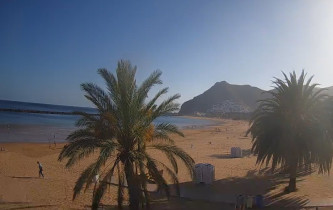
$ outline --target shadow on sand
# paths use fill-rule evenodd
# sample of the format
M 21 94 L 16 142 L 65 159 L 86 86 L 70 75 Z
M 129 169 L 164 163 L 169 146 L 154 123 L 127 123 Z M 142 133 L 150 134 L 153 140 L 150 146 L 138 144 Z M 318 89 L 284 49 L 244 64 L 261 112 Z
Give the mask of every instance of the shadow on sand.
M 51 207 L 55 207 L 58 205 L 34 205 L 27 202 L 1 202 L 0 200 L 0 209 L 12 210 L 29 209 L 46 209 Z
M 215 158 L 220 159 L 233 159 L 233 156 L 232 158 L 230 153 L 226 153 L 224 154 L 214 154 L 209 156 Z M 251 149 L 245 149 L 247 150 L 242 150 L 242 157 L 249 157 L 251 154 Z
M 12 176 L 9 178 L 22 179 L 41 179 L 39 177 L 35 177 L 23 176 Z
M 243 177 L 230 177 L 214 181 L 212 185 L 204 184 L 196 184 L 193 182 L 180 183 L 180 197 L 177 196 L 175 185 L 170 185 L 172 198 L 168 201 L 162 193 L 151 193 L 153 200 L 151 204 L 152 209 L 161 209 L 165 210 L 182 208 L 183 209 L 191 209 L 195 210 L 200 209 L 209 209 L 213 210 L 218 209 L 234 209 L 235 200 L 237 195 L 250 195 L 254 196 L 259 194 L 264 196 L 265 209 L 293 209 L 298 209 L 305 208 L 309 201 L 305 196 L 296 196 L 292 193 L 285 193 L 282 188 L 288 185 L 288 175 L 281 169 L 277 170 L 273 173 L 270 168 L 267 167 L 262 169 L 248 171 L 247 175 Z M 298 182 L 302 182 L 302 177 L 309 174 L 313 171 L 308 168 L 298 171 Z M 117 209 L 117 206 L 113 205 L 102 205 L 104 209 Z M 126 205 L 124 209 L 129 209 Z
M 244 195 L 250 195 L 254 196 L 260 194 L 264 196 L 265 209 L 286 209 L 299 209 L 304 207 L 309 201 L 306 197 L 301 197 L 293 196 L 292 193 L 286 195 L 283 191 L 279 191 L 281 185 L 287 185 L 289 181 L 285 179 L 285 177 L 278 174 L 274 174 L 262 176 L 254 173 L 255 172 L 250 172 L 246 177 L 233 177 L 217 180 L 210 185 L 206 184 L 196 184 L 193 182 L 180 183 L 180 198 L 176 194 L 175 185 L 170 185 L 171 189 L 171 197 L 168 201 L 163 194 L 151 193 L 153 200 L 151 204 L 152 209 L 161 209 L 165 210 L 174 209 L 191 209 L 195 210 L 204 209 L 209 209 L 213 210 L 222 209 L 228 210 L 234 209 L 234 205 L 236 200 L 236 196 L 241 194 Z M 103 205 L 103 209 L 117 209 L 116 205 Z M 267 173 L 268 174 L 270 170 L 266 169 L 262 170 L 261 174 Z M 124 209 L 128 209 L 126 206 Z
M 200 210 L 204 209 L 215 210 L 234 210 L 234 205 L 230 204 L 224 203 L 209 202 L 200 200 L 194 200 L 176 197 L 172 195 L 169 199 L 165 198 L 166 197 L 152 200 L 150 205 L 150 209 L 155 210 L 172 210 L 177 209 Z M 100 205 L 100 209 L 111 210 L 118 210 L 119 208 L 115 205 Z M 129 210 L 129 207 L 125 204 L 122 209 L 125 210 Z M 88 205 L 84 207 L 87 209 L 90 209 L 91 207 L 92 206 Z
M 196 184 L 193 182 L 180 183 L 180 197 L 189 199 L 232 204 L 235 203 L 237 195 L 244 195 L 255 196 L 260 194 L 264 196 L 264 200 L 265 206 L 270 206 L 270 208 L 288 207 L 292 209 L 296 208 L 297 209 L 301 208 L 307 205 L 309 201 L 305 196 L 299 197 L 290 192 L 289 194 L 284 192 L 284 187 L 288 185 L 289 180 L 287 174 L 281 172 L 277 170 L 273 174 L 270 168 L 262 168 L 264 169 L 249 171 L 245 177 L 230 177 L 214 181 L 212 185 L 204 184 Z M 305 170 L 298 171 L 297 183 L 302 181 L 301 177 L 309 174 L 313 171 Z M 175 190 L 172 191 L 175 196 Z M 175 189 L 174 185 L 171 189 Z

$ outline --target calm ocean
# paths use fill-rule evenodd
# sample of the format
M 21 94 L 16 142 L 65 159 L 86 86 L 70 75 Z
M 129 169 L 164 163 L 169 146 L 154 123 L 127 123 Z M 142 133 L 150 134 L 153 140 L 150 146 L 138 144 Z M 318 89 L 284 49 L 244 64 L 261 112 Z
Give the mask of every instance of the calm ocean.
M 25 113 L 0 111 L 0 142 L 41 142 L 56 141 L 60 142 L 65 140 L 66 136 L 75 129 L 75 122 L 78 120 L 79 116 L 68 115 L 46 114 Z M 69 112 L 78 111 L 92 113 L 96 113 L 96 110 L 92 108 L 56 105 L 33 103 L 0 100 L 0 108 L 28 110 L 48 111 L 59 112 Z M 192 127 L 200 127 L 214 124 L 217 123 L 211 120 L 191 119 L 193 118 L 179 117 L 165 116 L 157 119 L 155 123 L 160 123 L 165 122 L 174 124 L 181 128 Z

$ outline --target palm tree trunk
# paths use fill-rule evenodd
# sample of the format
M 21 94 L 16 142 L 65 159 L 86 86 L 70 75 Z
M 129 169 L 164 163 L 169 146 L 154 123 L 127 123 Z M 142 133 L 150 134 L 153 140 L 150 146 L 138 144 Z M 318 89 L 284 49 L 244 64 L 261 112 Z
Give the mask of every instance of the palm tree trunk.
M 141 187 L 143 189 L 144 197 L 146 208 L 146 209 L 150 209 L 150 196 L 147 190 L 147 184 L 145 176 L 147 176 L 144 173 L 144 167 L 143 162 L 140 162 L 140 170 L 141 176 L 144 176 L 140 179 L 142 180 Z
M 133 163 L 130 163 L 128 160 L 125 164 L 125 172 L 128 186 L 129 198 L 129 206 L 131 210 L 135 210 L 139 209 L 140 191 L 139 187 L 138 187 L 140 183 L 137 183 L 136 177 L 133 170 Z
M 289 183 L 288 190 L 289 192 L 293 192 L 296 191 L 296 182 L 297 168 L 297 164 L 294 163 L 290 165 L 289 170 L 289 175 L 290 175 L 289 179 Z
M 150 209 L 150 204 L 149 199 L 150 201 L 150 196 L 147 190 L 147 187 L 145 182 L 143 186 L 145 199 L 146 208 L 149 209 Z

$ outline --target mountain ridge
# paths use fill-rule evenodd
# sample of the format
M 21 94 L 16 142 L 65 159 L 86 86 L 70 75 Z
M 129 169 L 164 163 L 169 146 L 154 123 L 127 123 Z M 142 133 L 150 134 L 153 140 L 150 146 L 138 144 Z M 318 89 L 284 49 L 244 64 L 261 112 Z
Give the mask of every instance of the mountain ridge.
M 201 113 L 206 114 L 208 113 L 213 114 L 238 113 L 248 113 L 253 112 L 258 105 L 257 101 L 266 98 L 270 97 L 269 91 L 263 90 L 257 87 L 249 85 L 248 84 L 244 85 L 231 84 L 226 81 L 221 81 L 216 83 L 208 89 L 202 93 L 183 103 L 178 114 L 181 115 L 196 115 Z M 323 92 L 333 97 L 333 86 L 325 88 L 320 89 L 328 89 Z

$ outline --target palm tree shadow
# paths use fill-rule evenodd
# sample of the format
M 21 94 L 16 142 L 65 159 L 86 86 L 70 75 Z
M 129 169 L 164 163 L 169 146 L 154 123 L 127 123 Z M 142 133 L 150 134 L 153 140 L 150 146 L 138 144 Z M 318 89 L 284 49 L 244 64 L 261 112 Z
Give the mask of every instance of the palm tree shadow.
M 229 203 L 235 203 L 237 195 L 246 195 L 250 196 L 263 195 L 265 206 L 277 207 L 282 206 L 297 208 L 305 206 L 309 201 L 306 197 L 299 197 L 284 193 L 280 188 L 283 186 L 288 184 L 288 179 L 276 173 L 271 173 L 269 168 L 265 168 L 259 171 L 249 171 L 246 177 L 230 177 L 214 181 L 211 185 L 205 184 L 196 184 L 193 182 L 180 183 L 180 197 L 196 200 L 200 200 L 212 202 Z M 171 189 L 176 188 L 171 185 Z M 172 194 L 176 191 L 172 190 Z
M 198 201 L 171 196 L 169 199 L 165 198 L 153 199 L 150 204 L 150 208 L 148 209 L 166 210 L 181 209 L 192 209 L 199 210 L 203 209 L 218 210 L 223 209 L 228 210 L 232 210 L 234 209 L 234 205 L 217 203 L 212 202 Z M 118 206 L 116 205 L 103 205 L 103 204 L 99 206 L 100 209 L 115 210 L 119 210 Z M 121 208 L 124 210 L 129 210 L 129 209 L 128 205 L 125 205 Z M 90 209 L 91 207 L 90 205 L 86 205 L 85 208 Z
M 41 179 L 39 177 L 35 177 L 23 176 L 12 176 L 9 178 L 22 179 Z
M 249 171 L 247 175 L 243 177 L 230 177 L 214 181 L 212 184 L 197 184 L 193 182 L 188 182 L 180 183 L 180 193 L 179 198 L 176 192 L 176 185 L 169 185 L 171 190 L 171 198 L 178 198 L 182 200 L 181 202 L 188 200 L 206 202 L 219 207 L 224 206 L 228 209 L 227 207 L 233 206 L 236 200 L 236 198 L 239 194 L 254 196 L 259 194 L 264 196 L 264 204 L 270 208 L 268 209 L 279 209 L 282 207 L 289 209 L 298 209 L 303 207 L 310 202 L 305 196 L 295 196 L 290 193 L 288 194 L 278 189 L 283 185 L 288 185 L 288 180 L 285 176 L 276 172 L 274 173 L 267 167 L 260 170 Z M 153 198 L 152 206 L 156 207 L 165 206 L 171 204 L 166 201 L 161 203 L 160 201 L 165 199 L 166 195 L 161 192 L 150 192 L 152 200 Z M 117 206 L 113 205 L 100 205 L 107 209 L 117 209 Z M 222 208 L 215 208 L 220 209 Z
M 271 168 L 267 166 L 258 170 L 250 170 L 248 171 L 246 176 L 252 176 L 257 174 L 260 175 L 264 175 L 269 176 L 273 175 L 276 177 L 284 178 L 288 178 L 289 174 L 288 170 L 285 168 L 278 168 L 274 170 Z M 317 168 L 310 165 L 306 165 L 301 168 L 300 167 L 297 171 L 297 178 L 299 178 L 310 175 L 311 174 L 316 172 L 317 170 Z
M 297 168 L 297 172 L 296 177 L 299 178 L 304 177 L 316 172 L 317 170 L 317 168 L 312 166 L 304 166 L 298 169 Z M 289 173 L 287 169 L 283 168 L 279 168 L 274 171 L 270 170 L 269 171 L 265 171 L 264 174 L 266 174 L 266 175 L 270 173 L 271 174 L 275 174 L 276 176 L 280 176 L 286 178 L 288 178 L 289 177 Z
M 215 158 L 220 159 L 231 159 L 235 158 L 230 156 L 232 155 L 229 153 L 226 153 L 222 154 L 214 154 L 209 156 Z M 247 157 L 251 156 L 251 149 L 246 149 L 242 150 L 242 157 Z
M 214 154 L 209 156 L 211 157 L 219 159 L 229 159 L 233 158 L 229 155 L 231 154 Z
M 12 208 L 9 210 L 13 210 L 28 209 L 36 209 L 40 208 L 45 209 L 49 207 L 55 207 L 58 205 L 31 205 L 27 206 L 21 207 Z
M 248 157 L 252 155 L 251 149 L 243 149 L 242 152 L 243 157 Z
M 34 205 L 28 202 L 0 202 L 0 209 L 16 210 L 23 209 L 40 209 L 38 208 L 47 209 L 49 207 L 56 207 L 57 205 L 48 204 L 42 205 Z
M 265 201 L 266 205 L 270 206 L 281 207 L 287 207 L 300 208 L 305 206 L 309 203 L 309 199 L 308 199 L 304 196 L 290 196 L 289 197 L 290 193 L 280 192 L 276 193 L 273 193 L 269 194 L 269 193 L 265 195 Z

